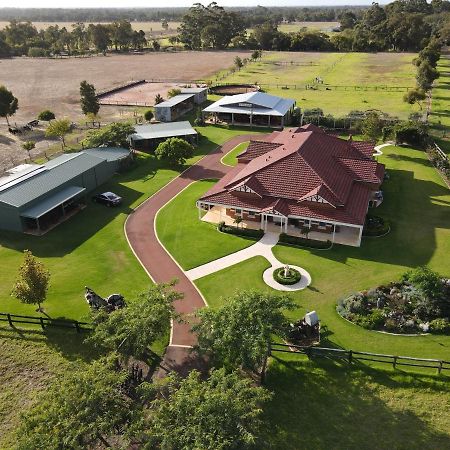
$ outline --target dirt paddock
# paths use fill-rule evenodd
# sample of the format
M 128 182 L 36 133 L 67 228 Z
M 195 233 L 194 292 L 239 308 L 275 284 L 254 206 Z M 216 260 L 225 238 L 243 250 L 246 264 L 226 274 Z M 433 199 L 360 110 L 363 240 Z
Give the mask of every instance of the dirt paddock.
M 249 57 L 248 52 L 202 52 L 150 53 L 142 55 L 115 55 L 103 57 L 65 59 L 25 58 L 0 59 L 0 82 L 9 88 L 19 100 L 19 112 L 11 119 L 19 124 L 32 119 L 43 109 L 52 109 L 57 116 L 68 116 L 74 120 L 81 115 L 79 104 L 79 86 L 81 81 L 86 80 L 95 85 L 97 91 L 103 91 L 117 87 L 133 80 L 147 79 L 172 80 L 194 80 L 208 77 L 220 70 L 232 66 L 235 56 Z

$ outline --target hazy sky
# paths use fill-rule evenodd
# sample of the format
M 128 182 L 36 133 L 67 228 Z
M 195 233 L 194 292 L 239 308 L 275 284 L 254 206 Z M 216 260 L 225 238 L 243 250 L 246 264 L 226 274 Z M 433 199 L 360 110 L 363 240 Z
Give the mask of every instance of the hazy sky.
M 190 6 L 196 1 L 192 0 L 167 0 L 163 1 L 141 0 L 46 0 L 18 0 L 12 1 L 0 0 L 0 7 L 44 8 L 49 7 L 61 8 L 84 7 L 162 7 Z M 223 6 L 252 6 L 256 5 L 269 6 L 314 6 L 347 5 L 352 4 L 363 5 L 370 5 L 373 0 L 219 0 L 216 2 Z M 203 0 L 203 4 L 209 3 L 209 0 Z M 380 0 L 379 3 L 387 3 L 387 1 Z

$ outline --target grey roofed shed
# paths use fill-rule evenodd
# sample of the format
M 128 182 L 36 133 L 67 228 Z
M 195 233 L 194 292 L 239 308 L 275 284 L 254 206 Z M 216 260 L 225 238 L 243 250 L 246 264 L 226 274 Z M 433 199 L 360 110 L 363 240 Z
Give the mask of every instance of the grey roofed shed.
M 177 105 L 190 98 L 194 97 L 194 93 L 188 93 L 184 94 L 179 94 L 154 106 L 155 109 L 167 107 L 172 107 Z
M 189 121 L 178 121 L 180 122 L 159 123 L 155 124 L 141 125 L 135 126 L 136 133 L 130 136 L 133 141 L 157 139 L 181 136 L 186 136 L 190 135 L 194 136 L 197 135 L 197 131 L 192 127 Z
M 22 212 L 21 215 L 22 217 L 35 218 L 39 218 L 56 207 L 70 200 L 80 194 L 87 190 L 83 187 L 73 186 L 69 186 L 61 191 L 59 191 L 53 195 L 46 198 L 41 202 L 34 206 Z

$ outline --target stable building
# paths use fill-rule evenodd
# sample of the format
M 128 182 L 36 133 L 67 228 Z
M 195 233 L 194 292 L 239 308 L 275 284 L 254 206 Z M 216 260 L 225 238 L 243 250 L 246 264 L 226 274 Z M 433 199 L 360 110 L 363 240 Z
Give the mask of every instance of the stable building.
M 40 235 L 44 233 L 71 216 L 84 207 L 86 195 L 105 182 L 126 163 L 130 156 L 130 151 L 122 148 L 101 148 L 97 149 L 88 149 L 80 152 L 64 154 L 43 164 L 23 164 L 7 171 L 5 175 L 0 177 L 0 229 Z
M 282 131 L 273 133 L 266 137 L 252 140 L 245 151 L 238 156 L 238 165 L 228 173 L 197 202 L 200 216 L 202 211 L 206 211 L 201 220 L 215 223 L 224 222 L 230 226 L 239 218 L 240 226 L 303 237 L 306 231 L 309 238 L 354 246 L 360 246 L 364 223 L 370 203 L 380 194 L 379 190 L 384 178 L 384 165 L 378 163 L 373 157 L 374 147 L 373 143 L 347 140 L 328 134 L 316 126 L 310 124 L 299 128 L 286 128 Z
M 150 152 L 155 150 L 159 144 L 170 138 L 176 137 L 181 138 L 194 145 L 198 144 L 198 133 L 191 125 L 189 121 L 180 121 L 176 122 L 160 123 L 141 125 L 135 126 L 135 133 L 130 136 L 129 139 L 131 147 L 138 150 Z
M 282 128 L 288 124 L 296 106 L 296 101 L 292 99 L 288 99 L 259 92 L 251 92 L 230 96 L 226 96 L 205 108 L 202 113 L 204 119 L 211 118 L 215 123 L 222 122 L 233 125 L 248 126 L 261 126 L 275 128 Z

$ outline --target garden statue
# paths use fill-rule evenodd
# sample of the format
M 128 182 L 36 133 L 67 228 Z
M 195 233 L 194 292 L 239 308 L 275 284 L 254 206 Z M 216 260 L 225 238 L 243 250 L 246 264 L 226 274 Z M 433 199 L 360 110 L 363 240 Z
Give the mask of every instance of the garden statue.
M 287 278 L 289 277 L 289 273 L 290 269 L 288 264 L 286 264 L 284 268 L 284 277 Z

